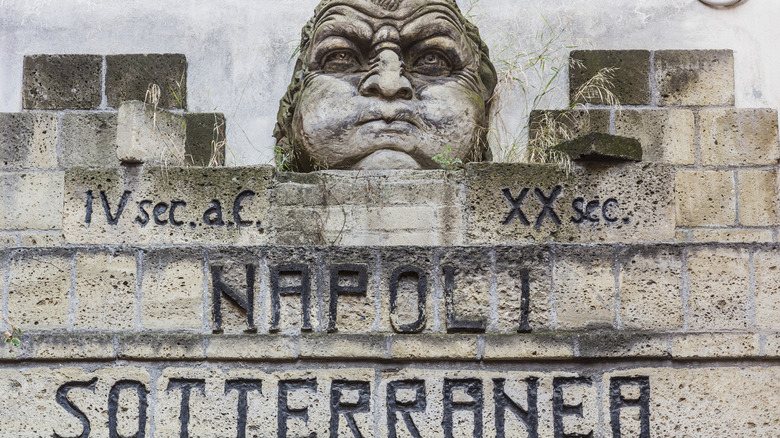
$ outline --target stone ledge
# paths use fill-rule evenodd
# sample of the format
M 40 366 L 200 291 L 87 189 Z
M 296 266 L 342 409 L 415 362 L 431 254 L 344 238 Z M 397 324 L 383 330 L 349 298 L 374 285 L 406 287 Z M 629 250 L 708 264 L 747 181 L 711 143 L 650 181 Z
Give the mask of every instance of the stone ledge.
M 265 334 L 211 335 L 158 332 L 130 333 L 94 333 L 66 332 L 25 334 L 19 347 L 0 345 L 0 362 L 113 360 L 180 361 L 234 361 L 267 362 L 306 360 L 440 361 L 494 362 L 498 361 L 555 362 L 583 359 L 681 360 L 696 359 L 720 360 L 754 358 L 778 358 L 780 333 L 761 334 L 754 332 L 712 332 L 708 333 L 599 331 L 595 332 L 547 332 L 515 334 L 464 335 L 458 334 L 326 334 L 282 335 Z M 767 353 L 761 353 L 759 347 L 762 336 L 767 338 Z
M 306 244 L 357 245 L 400 245 L 420 243 L 449 246 L 459 244 L 499 244 L 554 241 L 567 242 L 606 242 L 669 241 L 674 240 L 673 167 L 658 163 L 596 164 L 576 167 L 567 175 L 553 165 L 479 163 L 467 165 L 465 171 L 388 171 L 359 173 L 348 171 L 327 171 L 301 175 L 279 173 L 269 166 L 222 168 L 156 168 L 102 169 L 70 168 L 65 171 L 65 198 L 63 230 L 67 243 L 86 244 L 252 244 L 299 245 Z

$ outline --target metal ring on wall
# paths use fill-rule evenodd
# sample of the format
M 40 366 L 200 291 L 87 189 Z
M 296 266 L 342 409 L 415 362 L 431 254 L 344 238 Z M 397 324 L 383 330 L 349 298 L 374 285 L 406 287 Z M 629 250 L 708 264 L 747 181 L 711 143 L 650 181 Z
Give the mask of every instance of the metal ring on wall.
M 743 4 L 748 0 L 698 0 L 702 3 L 710 7 L 719 9 L 723 9 L 732 8 Z

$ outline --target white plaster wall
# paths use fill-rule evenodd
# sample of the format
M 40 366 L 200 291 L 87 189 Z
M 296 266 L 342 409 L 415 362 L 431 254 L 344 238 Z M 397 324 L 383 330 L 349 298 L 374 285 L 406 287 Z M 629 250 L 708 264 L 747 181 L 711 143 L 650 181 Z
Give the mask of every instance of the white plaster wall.
M 188 85 L 189 111 L 223 111 L 228 119 L 229 162 L 233 164 L 269 163 L 272 158 L 272 132 L 279 100 L 284 93 L 292 70 L 291 56 L 303 25 L 310 16 L 317 0 L 0 0 L 0 112 L 21 111 L 22 56 L 29 54 L 52 53 L 124 54 L 129 53 L 185 53 L 189 62 Z M 735 53 L 737 107 L 780 107 L 780 0 L 750 0 L 742 6 L 728 10 L 713 10 L 694 0 L 480 0 L 471 8 L 484 36 L 493 46 L 510 34 L 517 37 L 518 46 L 533 48 L 537 31 L 544 27 L 544 20 L 565 24 L 571 45 L 584 49 L 733 49 Z M 516 101 L 503 113 L 510 124 L 522 124 L 523 105 Z M 546 105 L 556 107 L 563 104 L 567 93 L 563 81 L 560 88 Z M 465 8 L 469 0 L 459 0 Z

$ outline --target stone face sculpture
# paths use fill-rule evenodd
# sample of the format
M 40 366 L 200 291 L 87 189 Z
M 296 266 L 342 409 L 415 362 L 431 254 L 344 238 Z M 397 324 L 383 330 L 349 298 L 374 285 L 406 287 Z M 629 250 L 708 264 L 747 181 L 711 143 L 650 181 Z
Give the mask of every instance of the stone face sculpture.
M 467 162 L 490 158 L 486 140 L 490 102 L 497 79 L 487 48 L 480 38 L 477 28 L 464 17 L 454 0 L 324 0 L 316 7 L 314 16 L 303 29 L 299 56 L 290 86 L 281 102 L 274 134 L 277 140 L 277 159 L 286 159 L 285 167 L 304 172 L 320 169 L 433 169 L 442 167 L 432 159 L 450 147 L 449 159 Z

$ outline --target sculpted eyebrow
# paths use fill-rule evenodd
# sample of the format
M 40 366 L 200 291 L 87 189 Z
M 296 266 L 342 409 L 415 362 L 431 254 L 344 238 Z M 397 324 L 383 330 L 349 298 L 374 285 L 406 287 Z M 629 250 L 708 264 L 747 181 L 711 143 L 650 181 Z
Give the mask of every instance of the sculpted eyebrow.
M 403 27 L 401 31 L 401 37 L 403 42 L 412 44 L 416 42 L 434 37 L 447 37 L 457 42 L 462 41 L 461 32 L 458 27 L 447 14 L 437 13 L 429 14 L 417 18 Z
M 345 18 L 332 16 L 325 19 L 323 23 L 317 28 L 314 39 L 314 45 L 318 44 L 329 37 L 336 36 L 343 37 L 350 40 L 356 40 L 362 42 L 371 40 L 371 29 L 359 22 L 347 22 Z

